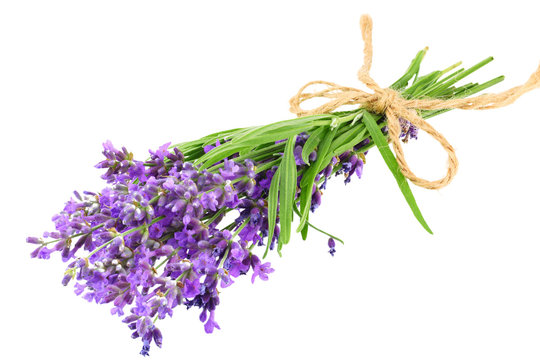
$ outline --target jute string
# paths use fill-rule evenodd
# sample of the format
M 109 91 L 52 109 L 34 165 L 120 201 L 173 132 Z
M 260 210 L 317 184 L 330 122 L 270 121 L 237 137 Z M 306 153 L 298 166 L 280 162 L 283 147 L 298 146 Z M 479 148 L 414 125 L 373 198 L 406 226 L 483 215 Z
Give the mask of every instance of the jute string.
M 540 66 L 531 76 L 526 83 L 497 94 L 486 94 L 470 98 L 441 100 L 437 99 L 418 99 L 408 100 L 404 98 L 396 91 L 389 88 L 381 88 L 371 77 L 369 73 L 372 65 L 372 20 L 370 16 L 364 14 L 360 20 L 361 31 L 364 44 L 364 62 L 358 73 L 358 79 L 374 92 L 370 93 L 354 88 L 342 86 L 331 82 L 321 81 L 312 81 L 301 87 L 297 94 L 290 100 L 290 111 L 300 116 L 329 113 L 344 105 L 360 105 L 365 108 L 376 113 L 385 115 L 387 119 L 389 140 L 392 144 L 397 161 L 405 177 L 415 184 L 428 189 L 439 189 L 448 185 L 456 174 L 458 167 L 458 161 L 454 149 L 442 134 L 437 131 L 418 114 L 418 110 L 460 109 L 475 110 L 484 110 L 502 107 L 511 104 L 522 95 L 540 86 Z M 411 170 L 406 162 L 403 149 L 399 140 L 401 131 L 399 118 L 409 121 L 413 125 L 427 133 L 441 145 L 448 155 L 448 166 L 446 175 L 441 179 L 432 181 L 416 176 Z M 324 98 L 329 99 L 326 103 L 312 110 L 305 110 L 301 108 L 302 102 L 313 98 Z M 324 90 L 310 93 L 305 91 L 310 85 L 326 85 Z

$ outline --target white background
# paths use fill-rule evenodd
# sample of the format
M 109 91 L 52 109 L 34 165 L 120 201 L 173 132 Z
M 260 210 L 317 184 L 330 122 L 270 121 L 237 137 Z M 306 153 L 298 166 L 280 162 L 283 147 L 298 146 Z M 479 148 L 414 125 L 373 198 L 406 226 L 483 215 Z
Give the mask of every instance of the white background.
M 25 238 L 51 229 L 50 218 L 76 190 L 100 190 L 104 185 L 93 165 L 101 159 L 101 143 L 108 139 L 133 151 L 139 159 L 164 142 L 190 140 L 219 129 L 267 123 L 288 118 L 288 100 L 306 81 L 322 79 L 359 87 L 354 75 L 361 64 L 360 14 L 369 12 L 374 18 L 374 62 L 372 76 L 383 86 L 399 78 L 419 48 L 430 45 L 423 72 L 441 69 L 461 59 L 469 66 L 491 55 L 497 60 L 472 77 L 481 82 L 504 73 L 508 79 L 492 91 L 499 91 L 525 82 L 540 61 L 540 27 L 533 1 L 496 2 L 378 1 L 189 1 L 18 1 L 3 1 L 0 7 L 0 104 L 2 171 L 1 323 L 0 338 L 3 359 L 139 359 L 140 344 L 120 320 L 109 315 L 109 307 L 86 303 L 60 284 L 65 264 L 56 255 L 49 261 L 31 260 Z M 377 151 L 370 152 L 363 179 L 345 186 L 337 179 L 331 182 L 313 222 L 347 240 L 332 259 L 327 252 L 326 238 L 313 232 L 306 243 L 296 236 L 284 250 L 284 257 L 270 256 L 275 271 L 268 282 L 252 285 L 246 277 L 224 291 L 216 317 L 223 330 L 207 336 L 198 320 L 198 312 L 177 308 L 174 318 L 161 322 L 165 348 L 150 351 L 154 359 L 308 358 L 313 359 L 540 359 L 540 269 L 538 136 L 540 91 L 526 95 L 511 107 L 483 112 L 457 110 L 430 120 L 456 147 L 461 164 L 457 179 L 440 192 L 414 188 L 417 200 L 435 234 L 431 237 L 416 223 Z M 419 140 L 405 147 L 412 169 L 432 179 L 444 173 L 445 154 L 422 133 Z

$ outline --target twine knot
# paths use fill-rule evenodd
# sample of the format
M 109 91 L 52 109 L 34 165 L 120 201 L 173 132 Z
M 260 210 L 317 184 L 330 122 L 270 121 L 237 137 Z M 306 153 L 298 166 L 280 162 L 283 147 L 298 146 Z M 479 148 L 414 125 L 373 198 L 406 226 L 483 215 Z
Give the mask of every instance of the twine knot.
M 366 103 L 366 108 L 372 112 L 380 114 L 384 114 L 390 106 L 397 103 L 401 97 L 398 92 L 389 88 L 385 88 L 387 89 L 382 89 L 375 91 L 375 96 L 373 100 L 367 104 Z
M 512 103 L 525 93 L 534 89 L 540 87 L 540 65 L 526 83 L 497 94 L 486 94 L 470 98 L 442 100 L 438 99 L 404 99 L 399 92 L 389 88 L 382 88 L 373 80 L 369 74 L 372 62 L 372 19 L 367 15 L 363 15 L 360 20 L 360 24 L 364 45 L 364 62 L 358 73 L 358 79 L 374 92 L 370 93 L 355 88 L 347 87 L 325 81 L 312 81 L 301 87 L 296 95 L 290 99 L 290 111 L 299 116 L 330 113 L 345 105 L 359 105 L 370 111 L 386 116 L 389 140 L 392 144 L 398 163 L 404 176 L 416 185 L 429 189 L 439 189 L 449 184 L 457 173 L 458 165 L 458 160 L 454 149 L 446 139 L 418 114 L 418 110 L 466 109 L 471 110 L 484 110 L 502 107 Z M 417 176 L 413 173 L 406 162 L 402 146 L 399 140 L 401 131 L 400 119 L 406 120 L 419 129 L 427 133 L 442 146 L 448 155 L 448 165 L 446 175 L 438 180 L 430 181 Z M 324 98 L 329 100 L 315 109 L 305 110 L 301 108 L 301 103 L 312 98 Z M 304 92 L 311 85 L 325 85 L 325 89 L 313 92 Z

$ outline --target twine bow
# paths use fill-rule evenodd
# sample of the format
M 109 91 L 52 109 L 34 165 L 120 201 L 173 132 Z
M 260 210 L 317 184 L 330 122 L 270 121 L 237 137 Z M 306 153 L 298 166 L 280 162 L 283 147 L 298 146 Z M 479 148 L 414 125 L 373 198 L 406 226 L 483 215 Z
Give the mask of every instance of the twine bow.
M 332 82 L 320 81 L 312 81 L 301 87 L 297 94 L 290 100 L 290 111 L 300 116 L 329 113 L 344 105 L 360 105 L 374 112 L 385 115 L 387 119 L 389 139 L 392 144 L 397 161 L 404 176 L 416 185 L 429 189 L 439 189 L 448 185 L 456 174 L 458 166 L 458 161 L 454 149 L 442 134 L 437 131 L 418 114 L 417 110 L 462 109 L 473 110 L 483 110 L 497 108 L 511 104 L 522 95 L 540 86 L 540 66 L 531 76 L 526 83 L 497 94 L 486 94 L 469 98 L 444 100 L 436 99 L 416 99 L 408 100 L 402 97 L 399 92 L 389 88 L 381 88 L 371 77 L 369 73 L 372 63 L 372 20 L 370 16 L 364 14 L 360 20 L 360 24 L 364 46 L 364 62 L 358 73 L 358 79 L 374 92 L 370 93 L 354 88 L 341 86 Z M 417 176 L 413 173 L 406 162 L 403 149 L 399 140 L 401 131 L 400 118 L 408 121 L 413 125 L 427 133 L 441 145 L 448 155 L 448 166 L 446 175 L 438 180 L 430 181 Z M 330 99 L 326 103 L 312 110 L 305 110 L 300 107 L 301 103 L 312 98 L 323 98 Z M 326 89 L 312 93 L 304 92 L 308 87 L 315 84 L 327 85 Z

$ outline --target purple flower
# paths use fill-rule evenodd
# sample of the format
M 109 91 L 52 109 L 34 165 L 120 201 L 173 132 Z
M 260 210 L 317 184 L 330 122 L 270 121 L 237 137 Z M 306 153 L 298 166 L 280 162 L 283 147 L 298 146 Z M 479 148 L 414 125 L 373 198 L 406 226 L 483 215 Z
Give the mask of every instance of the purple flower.
M 268 262 L 261 264 L 260 260 L 254 255 L 252 255 L 252 260 L 253 274 L 251 280 L 252 284 L 258 276 L 262 281 L 267 281 L 268 279 L 268 274 L 274 272 L 274 269 L 270 267 L 272 265 Z
M 223 288 L 225 288 L 233 284 L 234 282 L 231 278 L 230 274 L 229 273 L 226 269 L 222 268 L 218 269 L 218 275 L 221 280 L 220 286 Z
M 212 211 L 216 211 L 219 203 L 218 202 L 216 194 L 216 191 L 212 191 L 210 192 L 206 192 L 201 195 L 201 203 L 204 208 Z
M 330 256 L 334 256 L 335 252 L 336 252 L 335 247 L 335 240 L 333 238 L 329 238 L 328 242 L 329 252 L 332 255 Z
M 162 346 L 162 334 L 160 330 L 156 327 L 155 327 L 152 334 L 155 343 L 160 349 Z
M 213 166 L 201 169 L 196 157 L 213 149 L 213 145 L 198 145 L 184 154 L 177 148 L 170 149 L 170 142 L 150 152 L 150 158 L 144 162 L 136 160 L 126 148 L 117 149 L 108 140 L 103 146 L 104 160 L 95 166 L 106 170 L 103 176 L 108 185 L 100 192 L 75 192 L 58 214 L 53 217 L 54 230 L 44 233 L 42 238 L 28 237 L 26 241 L 37 246 L 31 253 L 33 258 L 49 259 L 52 252 L 58 252 L 63 261 L 69 262 L 61 281 L 64 286 L 73 281 L 75 293 L 91 303 L 110 304 L 110 314 L 121 316 L 134 337 L 142 341 L 141 355 L 148 356 L 152 340 L 158 347 L 162 347 L 162 335 L 155 323 L 173 315 L 174 309 L 183 304 L 188 308 L 197 307 L 201 310 L 200 319 L 207 334 L 220 328 L 215 319 L 215 311 L 220 302 L 220 290 L 234 284 L 237 277 L 250 273 L 252 284 L 258 276 L 264 282 L 274 270 L 268 262 L 263 263 L 254 252 L 261 246 L 267 244 L 270 250 L 276 249 L 280 232 L 279 216 L 275 221 L 273 238 L 268 239 L 269 231 L 268 196 L 273 177 L 278 167 L 269 165 L 279 153 L 269 153 L 270 158 L 255 161 L 233 154 Z M 357 147 L 335 157 L 317 175 L 311 191 L 311 212 L 320 206 L 327 179 L 334 174 L 343 174 L 347 183 L 354 172 L 360 178 L 363 167 L 363 156 Z M 297 136 L 294 152 L 300 182 L 308 166 L 301 157 L 303 148 L 310 135 L 303 132 Z M 318 154 L 314 150 L 308 158 L 312 165 Z M 330 254 L 335 253 L 334 244 L 330 248 Z
M 418 128 L 412 124 L 408 121 L 401 118 L 399 120 L 401 128 L 401 132 L 400 137 L 404 143 L 408 142 L 409 138 L 417 139 L 418 132 Z
M 193 281 L 189 280 L 185 280 L 183 284 L 183 290 L 182 290 L 184 297 L 188 298 L 192 298 L 200 294 L 200 284 L 198 279 Z
M 45 246 L 41 246 L 37 248 L 31 253 L 31 257 L 33 258 L 44 259 L 48 259 L 50 258 L 50 254 L 52 251 Z
M 27 243 L 36 244 L 42 244 L 42 241 L 36 237 L 27 237 L 26 241 Z
M 294 154 L 295 160 L 296 165 L 305 165 L 305 163 L 302 158 L 302 150 L 303 150 L 302 146 L 298 145 L 297 145 L 294 150 Z
M 321 204 L 322 200 L 322 192 L 317 188 L 315 184 L 314 185 L 314 186 L 312 194 L 312 199 L 310 209 L 313 213 Z
M 225 159 L 224 161 L 224 165 L 222 169 L 220 169 L 220 173 L 223 177 L 223 178 L 227 180 L 231 180 L 235 179 L 240 176 L 240 166 L 232 160 L 229 160 Z
M 149 150 L 149 152 L 152 156 L 154 158 L 159 159 L 163 161 L 169 154 L 169 153 L 168 149 L 171 143 L 169 142 L 165 144 L 164 144 L 158 148 L 155 152 L 151 150 Z
M 204 328 L 206 333 L 212 333 L 216 327 L 216 329 L 220 329 L 220 328 L 218 324 L 214 319 L 214 311 L 210 311 L 210 315 L 207 321 L 204 326 Z
M 211 151 L 213 149 L 221 145 L 219 141 L 219 140 L 220 139 L 216 140 L 215 146 L 209 145 L 204 146 L 203 149 L 205 153 L 207 153 Z

